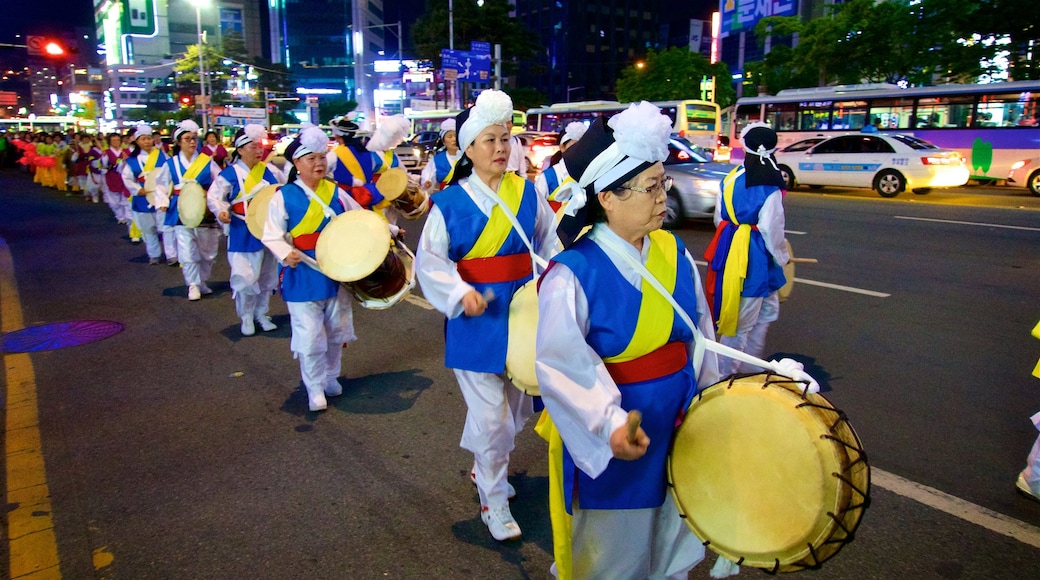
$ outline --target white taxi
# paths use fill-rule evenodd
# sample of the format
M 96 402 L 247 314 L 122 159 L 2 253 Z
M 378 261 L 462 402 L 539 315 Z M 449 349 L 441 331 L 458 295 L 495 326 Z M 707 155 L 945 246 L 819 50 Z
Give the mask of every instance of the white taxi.
M 895 134 L 860 133 L 831 137 L 803 150 L 781 150 L 776 152 L 775 157 L 789 189 L 797 185 L 862 187 L 875 189 L 882 197 L 893 197 L 907 189 L 919 194 L 927 193 L 931 188 L 960 186 L 968 183 L 969 171 L 961 155 L 955 151 L 942 149 L 930 143 L 909 135 Z

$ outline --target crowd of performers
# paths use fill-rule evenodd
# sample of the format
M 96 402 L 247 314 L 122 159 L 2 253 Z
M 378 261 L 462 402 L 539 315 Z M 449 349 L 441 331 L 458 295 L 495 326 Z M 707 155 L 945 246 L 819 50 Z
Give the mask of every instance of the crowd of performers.
M 442 148 L 427 165 L 418 181 L 431 203 L 416 253 L 415 272 L 425 298 L 445 316 L 445 366 L 452 369 L 468 407 L 460 445 L 474 454 L 471 478 L 478 491 L 481 518 L 496 541 L 520 538 L 521 530 L 508 505 L 516 493 L 507 480 L 515 437 L 536 410 L 542 411 L 536 430 L 549 441 L 551 518 L 554 538 L 554 574 L 560 578 L 683 578 L 705 555 L 703 544 L 683 522 L 667 491 L 666 462 L 669 441 L 696 393 L 730 372 L 752 371 L 701 347 L 717 337 L 736 348 L 761 356 L 769 323 L 777 318 L 776 292 L 784 282 L 782 185 L 771 156 L 777 137 L 766 125 L 751 126 L 742 134 L 748 156 L 720 185 L 716 235 L 709 249 L 709 284 L 705 290 L 690 251 L 678 237 L 662 229 L 668 185 L 663 166 L 672 122 L 656 107 L 645 102 L 587 127 L 572 123 L 560 134 L 561 153 L 533 184 L 522 171 L 510 170 L 512 102 L 504 92 L 485 89 L 472 107 L 442 125 Z M 277 290 L 288 306 L 292 328 L 290 349 L 299 363 L 310 411 L 320 411 L 339 393 L 343 346 L 355 339 L 350 293 L 314 266 L 316 240 L 331 219 L 344 212 L 372 210 L 383 214 L 391 237 L 400 235 L 393 209 L 374 186 L 380 172 L 400 163 L 391 151 L 409 132 L 402 118 L 386 120 L 367 144 L 358 139 L 358 126 L 345 117 L 331 121 L 334 143 L 317 126 L 304 129 L 286 149 L 284 169 L 263 160 L 264 127 L 250 124 L 236 134 L 225 167 L 198 146 L 199 127 L 189 120 L 178 124 L 169 153 L 163 150 L 146 124 L 133 129 L 124 150 L 119 134 L 89 148 L 91 178 L 118 218 L 138 228 L 151 264 L 180 264 L 191 301 L 211 292 L 207 284 L 222 235 L 226 234 L 232 292 L 243 335 L 276 328 L 268 315 L 270 296 Z M 533 280 L 539 285 L 536 372 L 542 397 L 530 397 L 505 378 L 510 303 L 516 291 Z M 193 183 L 205 188 L 210 215 L 194 228 L 179 219 L 178 195 Z M 270 183 L 282 185 L 269 201 L 262 238 L 251 235 L 245 219 L 251 199 Z M 797 361 L 783 359 L 785 374 L 819 390 Z M 722 577 L 736 572 L 736 565 L 720 557 L 712 575 Z M 641 409 L 642 424 L 631 429 L 628 411 Z

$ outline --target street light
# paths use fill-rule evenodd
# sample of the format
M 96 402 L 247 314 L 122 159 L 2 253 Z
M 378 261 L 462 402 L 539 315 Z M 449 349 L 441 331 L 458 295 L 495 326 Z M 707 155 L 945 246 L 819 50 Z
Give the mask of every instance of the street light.
M 206 96 L 205 79 L 205 65 L 203 55 L 203 35 L 201 25 L 201 16 L 200 12 L 201 8 L 209 6 L 209 0 L 190 0 L 195 8 L 197 27 L 197 37 L 198 43 L 197 48 L 199 56 L 199 75 L 200 97 L 202 112 L 202 123 L 203 135 L 208 131 L 208 100 Z

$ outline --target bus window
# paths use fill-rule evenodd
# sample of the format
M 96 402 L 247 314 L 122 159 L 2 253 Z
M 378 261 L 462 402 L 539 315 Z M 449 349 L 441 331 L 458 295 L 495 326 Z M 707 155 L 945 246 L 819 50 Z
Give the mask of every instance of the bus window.
M 754 104 L 747 105 L 738 105 L 733 120 L 733 125 L 731 137 L 738 138 L 742 130 L 749 124 L 753 122 L 761 121 L 761 110 L 760 105 Z
M 1040 100 L 1032 93 L 1013 93 L 1011 94 L 983 95 L 978 106 L 975 123 L 976 127 L 998 127 L 1035 126 L 1037 122 L 1036 114 Z
M 909 98 L 888 98 L 886 99 L 877 99 L 873 100 L 870 110 L 870 116 L 880 120 L 882 129 L 906 129 L 910 128 L 910 121 L 913 110 L 913 99 Z
M 923 97 L 919 99 L 916 114 L 916 128 L 968 128 L 972 114 L 973 104 L 973 96 L 948 96 L 946 97 Z
M 867 113 L 867 103 L 864 101 L 846 101 L 844 102 L 835 102 L 833 111 L 832 122 L 832 129 L 841 130 L 857 130 L 868 124 Z
M 795 121 L 796 117 L 797 107 L 797 103 L 780 103 L 776 104 L 767 104 L 765 122 L 778 131 L 792 131 L 796 129 Z
M 717 112 L 717 108 L 710 106 L 691 103 L 685 104 L 685 131 L 701 131 L 716 132 Z
M 798 130 L 826 130 L 831 128 L 830 123 L 830 117 L 831 101 L 824 101 L 822 102 L 804 102 L 800 103 L 800 109 L 798 112 Z

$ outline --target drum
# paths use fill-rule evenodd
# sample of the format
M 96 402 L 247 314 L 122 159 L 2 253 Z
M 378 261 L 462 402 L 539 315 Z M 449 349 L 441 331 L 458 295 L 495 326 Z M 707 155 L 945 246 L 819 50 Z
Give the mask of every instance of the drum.
M 267 218 L 269 204 L 271 199 L 278 190 L 279 185 L 268 185 L 262 189 L 248 202 L 245 221 L 249 231 L 256 239 L 262 239 Z
M 508 326 L 508 336 L 506 360 L 506 372 L 514 385 L 522 391 L 531 396 L 539 396 L 540 392 L 535 371 L 535 353 L 538 316 L 537 279 L 532 279 L 515 292 L 510 302 Z
M 733 377 L 705 389 L 694 399 L 674 437 L 668 461 L 668 477 L 677 508 L 694 533 L 713 551 L 739 564 L 765 569 L 771 573 L 795 571 L 818 566 L 850 542 L 869 501 L 870 474 L 865 451 L 843 412 L 833 407 L 822 395 L 804 393 L 804 384 L 773 374 Z
M 154 169 L 145 173 L 145 180 L 143 185 L 141 189 L 147 192 L 154 192 L 156 188 L 156 183 L 158 175 L 161 173 L 161 169 Z
M 199 183 L 193 180 L 186 181 L 182 184 L 178 198 L 177 211 L 180 221 L 186 228 L 193 228 L 197 227 L 202 223 L 207 211 L 207 206 L 206 193 Z
M 791 259 L 783 266 L 783 272 L 786 279 L 785 283 L 778 291 L 778 297 L 781 302 L 786 301 L 789 297 L 792 291 L 795 279 L 795 264 L 793 250 L 789 241 L 785 238 L 784 242 Z
M 376 183 L 376 187 L 380 194 L 388 201 L 394 201 L 403 194 L 408 186 L 408 175 L 406 170 L 400 167 L 393 167 L 381 174 Z
M 417 219 L 426 213 L 429 209 L 430 201 L 426 193 L 417 187 L 413 186 L 409 184 L 405 191 L 396 199 L 392 203 L 402 214 L 407 219 Z

